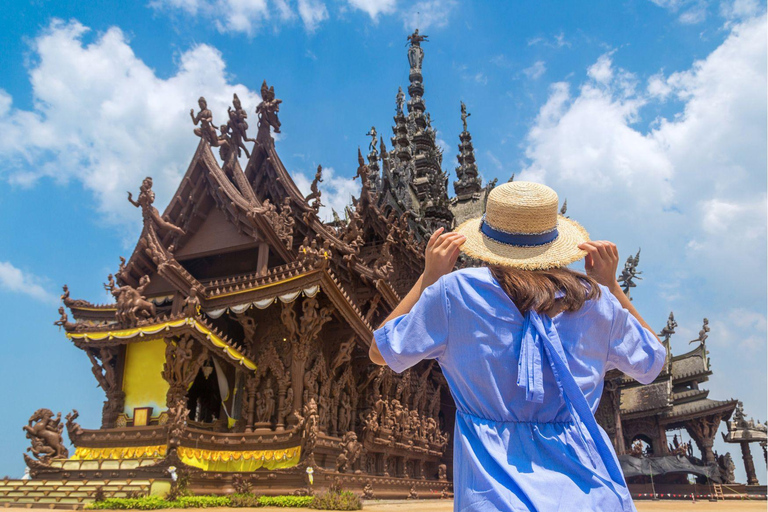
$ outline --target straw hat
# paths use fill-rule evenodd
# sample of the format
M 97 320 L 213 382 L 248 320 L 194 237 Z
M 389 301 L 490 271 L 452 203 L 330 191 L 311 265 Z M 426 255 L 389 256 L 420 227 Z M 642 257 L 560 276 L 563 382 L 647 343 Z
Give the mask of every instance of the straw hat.
M 586 256 L 586 252 L 579 249 L 578 245 L 589 240 L 589 235 L 581 225 L 574 221 L 558 214 L 558 197 L 555 191 L 545 185 L 529 182 L 510 182 L 496 187 L 489 194 L 484 217 L 469 220 L 461 224 L 456 231 L 466 236 L 466 240 L 460 249 L 468 255 L 492 264 L 528 270 L 538 270 L 563 267 Z

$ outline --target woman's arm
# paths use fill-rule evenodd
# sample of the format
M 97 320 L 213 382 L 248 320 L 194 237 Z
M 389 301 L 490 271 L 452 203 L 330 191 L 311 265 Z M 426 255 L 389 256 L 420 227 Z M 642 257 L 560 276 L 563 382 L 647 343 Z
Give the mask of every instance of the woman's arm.
M 467 238 L 457 233 L 443 233 L 444 229 L 440 228 L 431 235 L 425 253 L 425 270 L 412 288 L 381 324 L 380 327 L 393 319 L 410 312 L 425 289 L 436 282 L 439 278 L 453 270 L 460 251 L 460 247 Z M 379 351 L 375 338 L 371 337 L 369 357 L 376 364 L 384 366 L 386 362 Z
M 585 269 L 587 274 L 600 284 L 606 286 L 624 308 L 628 310 L 638 321 L 641 325 L 659 339 L 654 331 L 641 316 L 632 303 L 623 291 L 616 279 L 619 257 L 617 246 L 610 241 L 591 241 L 579 245 L 579 248 L 587 252 L 585 263 Z

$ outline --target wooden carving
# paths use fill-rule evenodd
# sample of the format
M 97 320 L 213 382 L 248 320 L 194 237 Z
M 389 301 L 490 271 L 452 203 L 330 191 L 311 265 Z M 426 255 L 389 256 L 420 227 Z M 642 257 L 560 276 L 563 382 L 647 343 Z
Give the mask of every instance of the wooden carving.
M 48 409 L 42 408 L 36 411 L 30 418 L 27 425 L 23 426 L 26 436 L 31 442 L 31 447 L 27 448 L 36 458 L 42 461 L 46 461 L 50 459 L 64 459 L 68 458 L 68 451 L 64 444 L 62 434 L 64 426 L 61 423 L 61 413 L 58 413 L 55 418 L 52 411 Z
M 107 399 L 104 403 L 102 411 L 102 428 L 110 428 L 114 426 L 118 415 L 123 411 L 125 400 L 125 394 L 121 387 L 117 372 L 117 360 L 119 347 L 113 346 L 109 346 L 96 349 L 88 349 L 86 352 L 92 364 L 92 373 L 96 378 L 99 385 L 104 391 Z

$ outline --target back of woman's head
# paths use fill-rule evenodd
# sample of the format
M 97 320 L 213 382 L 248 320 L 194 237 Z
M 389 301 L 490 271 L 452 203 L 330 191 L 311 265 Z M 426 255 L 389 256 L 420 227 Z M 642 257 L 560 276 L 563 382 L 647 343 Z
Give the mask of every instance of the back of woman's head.
M 541 313 L 565 311 L 578 311 L 586 301 L 600 298 L 600 289 L 596 281 L 584 274 L 564 267 L 544 270 L 525 270 L 499 266 L 490 266 L 490 271 L 510 298 L 515 304 L 522 314 L 532 310 Z M 559 291 L 563 296 L 557 297 Z

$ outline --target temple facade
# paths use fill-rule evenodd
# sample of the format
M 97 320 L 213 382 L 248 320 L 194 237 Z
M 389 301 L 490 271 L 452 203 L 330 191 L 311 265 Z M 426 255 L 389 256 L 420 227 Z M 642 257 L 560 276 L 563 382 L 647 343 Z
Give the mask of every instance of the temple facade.
M 322 168 L 318 168 L 308 196 L 299 190 L 277 153 L 272 133 L 280 133 L 280 101 L 266 82 L 262 85 L 255 138 L 250 138 L 246 112 L 236 95 L 225 121 L 215 120 L 203 97 L 192 119 L 200 141 L 174 196 L 162 214 L 155 208 L 151 177 L 143 180 L 137 197 L 128 200 L 141 211 L 143 228 L 135 249 L 103 286 L 115 297 L 112 304 L 98 305 L 72 298 L 65 285 L 58 323 L 68 339 L 91 360 L 93 373 L 105 396 L 100 428 L 81 428 L 75 410 L 63 420 L 42 408 L 30 420 L 31 455 L 24 455 L 32 476 L 37 479 L 167 477 L 171 470 L 186 473 L 196 492 L 232 492 L 245 480 L 259 493 L 303 493 L 337 484 L 370 497 L 438 497 L 450 491 L 455 406 L 438 365 L 428 360 L 399 375 L 369 362 L 368 347 L 374 330 L 421 275 L 426 238 L 438 227 L 450 228 L 481 213 L 495 181 L 482 186 L 464 104 L 453 198 L 448 198 L 448 178 L 425 101 L 423 34 L 410 35 L 408 99 L 398 90 L 389 149 L 373 127 L 367 154 L 358 151 L 357 175 L 362 190 L 341 216 L 325 223 L 320 218 Z M 707 465 L 715 462 L 712 443 L 720 421 L 729 417 L 737 402 L 711 400 L 699 386 L 711 373 L 703 337 L 689 354 L 672 356 L 666 331 L 667 365 L 655 382 L 645 387 L 619 374 L 608 375 L 598 416 L 620 455 L 629 453 L 637 439 L 646 441 L 654 455 L 669 455 L 665 431 L 683 426 L 695 440 Z M 64 427 L 75 450 L 70 455 L 61 439 Z

